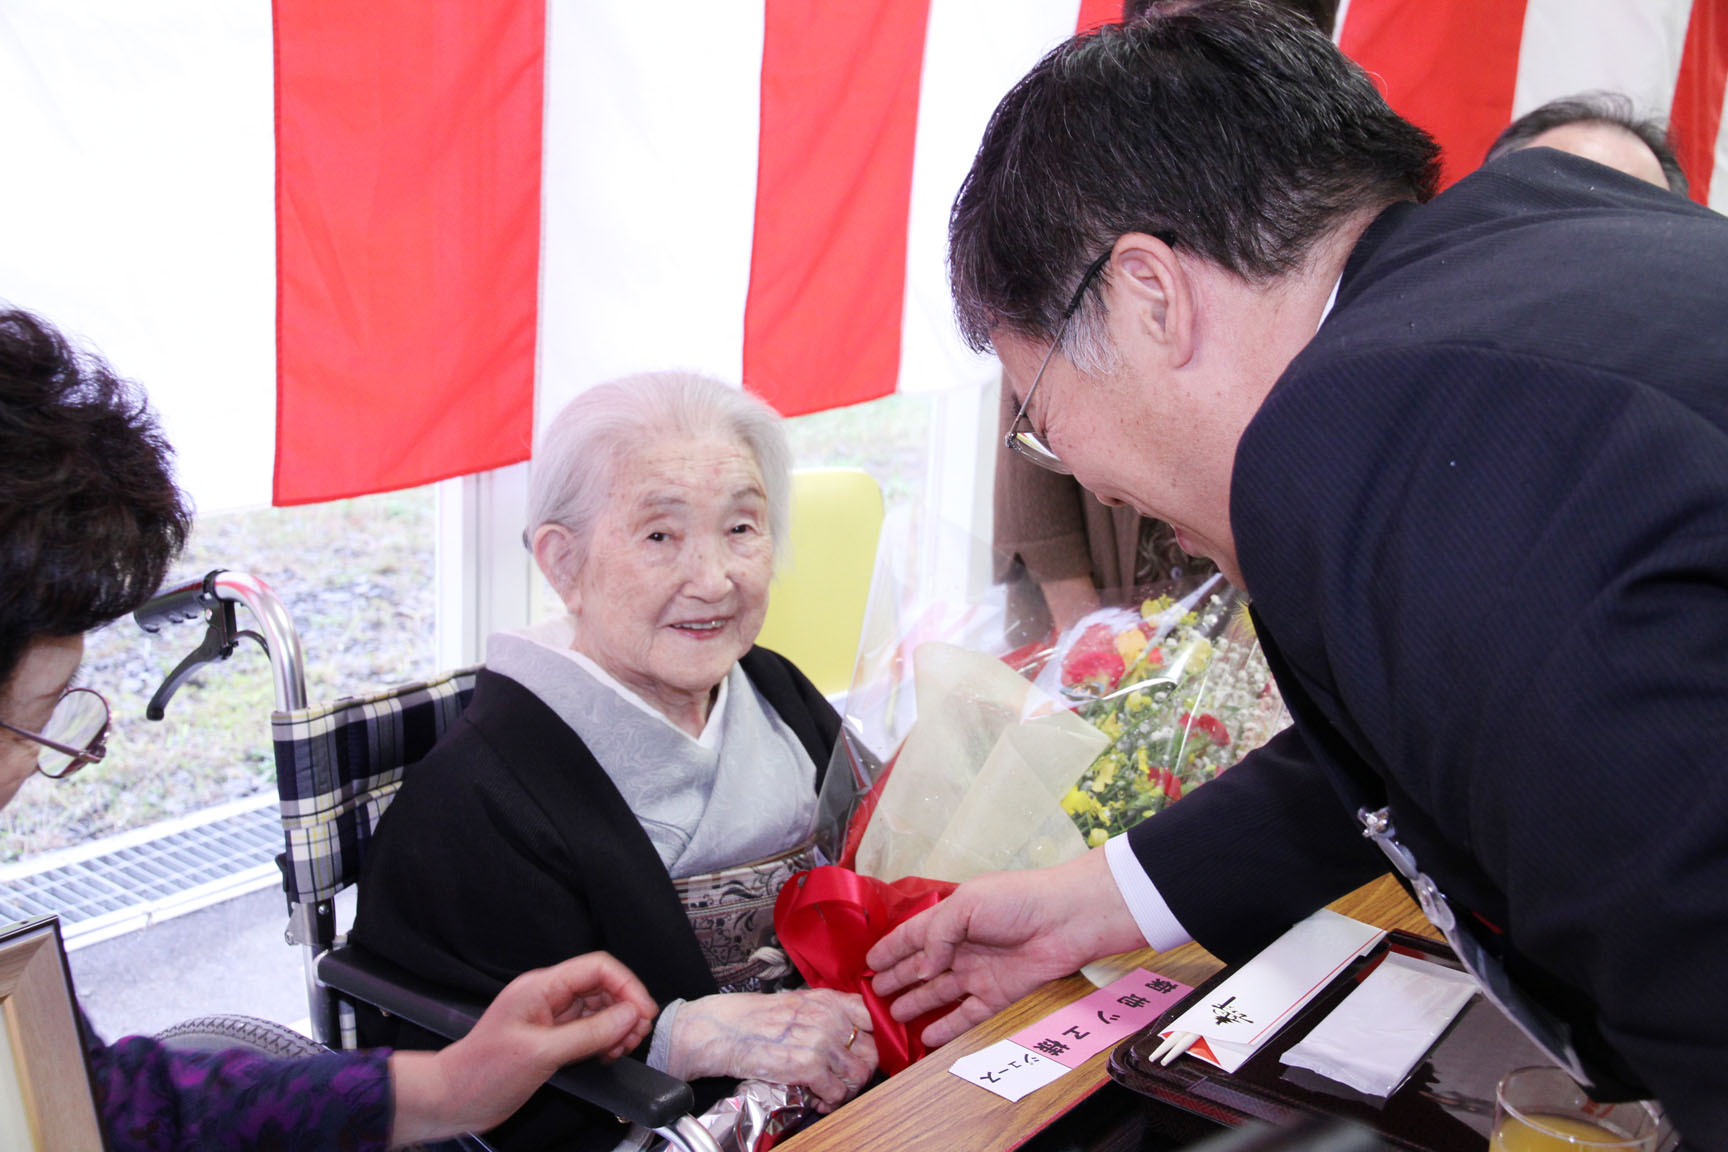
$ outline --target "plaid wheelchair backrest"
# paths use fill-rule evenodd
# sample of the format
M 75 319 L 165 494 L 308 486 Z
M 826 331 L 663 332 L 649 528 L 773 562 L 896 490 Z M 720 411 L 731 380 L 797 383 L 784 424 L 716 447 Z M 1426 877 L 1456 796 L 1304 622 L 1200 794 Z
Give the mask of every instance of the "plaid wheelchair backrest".
M 358 879 L 365 851 L 379 819 L 399 788 L 405 769 L 425 756 L 442 733 L 457 719 L 473 691 L 477 668 L 467 668 L 364 697 L 347 698 L 322 706 L 272 714 L 272 730 L 281 813 L 286 843 L 285 882 L 289 903 L 325 901 Z

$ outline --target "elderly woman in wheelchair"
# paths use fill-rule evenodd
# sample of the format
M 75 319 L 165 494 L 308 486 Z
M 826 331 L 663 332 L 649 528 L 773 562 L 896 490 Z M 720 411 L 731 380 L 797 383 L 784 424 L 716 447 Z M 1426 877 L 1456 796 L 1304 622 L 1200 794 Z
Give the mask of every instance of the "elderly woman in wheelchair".
M 471 704 L 406 782 L 381 824 L 363 874 L 352 941 L 440 984 L 488 996 L 517 973 L 594 949 L 607 949 L 638 974 L 662 1008 L 645 1056 L 651 1065 L 697 1083 L 698 1098 L 717 1099 L 735 1079 L 804 1085 L 829 1109 L 856 1092 L 876 1068 L 869 1016 L 858 996 L 787 987 L 787 968 L 772 933 L 772 904 L 782 882 L 811 863 L 817 787 L 839 733 L 839 718 L 814 686 L 784 657 L 754 646 L 789 508 L 789 452 L 776 414 L 749 394 L 702 377 L 662 372 L 601 385 L 579 396 L 553 421 L 534 460 L 527 544 L 569 613 L 536 628 L 492 636 Z M 543 1092 L 489 1139 L 506 1148 L 604 1144 L 618 1139 L 617 1125 L 583 1106 Z M 400 1046 L 433 1042 L 401 1022 L 362 1012 L 361 1039 Z

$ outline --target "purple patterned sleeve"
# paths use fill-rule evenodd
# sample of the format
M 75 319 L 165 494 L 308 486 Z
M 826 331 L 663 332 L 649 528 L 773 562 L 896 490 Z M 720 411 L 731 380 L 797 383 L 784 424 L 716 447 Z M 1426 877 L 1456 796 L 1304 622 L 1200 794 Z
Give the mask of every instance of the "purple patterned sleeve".
M 194 1052 L 171 1050 L 148 1038 L 127 1037 L 108 1047 L 92 1040 L 87 1050 L 101 1120 L 113 1152 L 177 1152 L 194 1149 L 330 1149 L 342 1152 L 371 1152 L 386 1148 L 392 1115 L 387 1051 L 333 1052 L 303 1059 L 277 1060 L 246 1051 Z

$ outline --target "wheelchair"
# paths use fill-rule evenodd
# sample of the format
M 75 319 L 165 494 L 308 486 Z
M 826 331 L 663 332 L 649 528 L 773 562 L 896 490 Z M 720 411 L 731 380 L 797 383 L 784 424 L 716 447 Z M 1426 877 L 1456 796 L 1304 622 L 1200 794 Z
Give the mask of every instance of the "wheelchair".
M 285 849 L 278 857 L 288 909 L 287 941 L 303 948 L 313 1043 L 281 1025 L 239 1016 L 210 1017 L 178 1025 L 160 1036 L 170 1046 L 200 1048 L 243 1047 L 281 1057 L 355 1046 L 354 1004 L 366 1004 L 453 1041 L 468 1033 L 487 1004 L 438 988 L 344 940 L 337 927 L 336 896 L 357 882 L 375 828 L 408 772 L 460 715 L 473 691 L 477 668 L 462 669 L 365 696 L 308 706 L 301 644 L 289 612 L 264 581 L 246 573 L 217 569 L 200 579 L 163 590 L 133 614 L 146 632 L 201 619 L 206 628 L 202 641 L 170 672 L 146 707 L 149 719 L 160 720 L 172 695 L 202 666 L 228 659 L 244 638 L 263 646 L 273 673 L 275 705 L 271 727 Z M 696 1152 L 719 1152 L 715 1139 L 690 1115 L 695 1095 L 688 1084 L 628 1058 L 609 1064 L 583 1063 L 566 1066 L 549 1081 L 552 1086 L 662 1136 L 673 1147 Z M 247 608 L 257 628 L 241 630 L 236 606 Z M 470 1135 L 457 1147 L 485 1149 L 484 1141 Z

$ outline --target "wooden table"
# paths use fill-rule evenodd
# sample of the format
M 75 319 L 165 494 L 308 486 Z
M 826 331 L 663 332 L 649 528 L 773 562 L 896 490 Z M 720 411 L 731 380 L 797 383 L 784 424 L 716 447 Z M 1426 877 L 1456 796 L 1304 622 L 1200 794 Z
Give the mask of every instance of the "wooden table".
M 849 1152 L 869 1148 L 932 1148 L 947 1151 L 1015 1149 L 1106 1083 L 1109 1048 L 1055 1082 L 1012 1103 L 948 1074 L 954 1060 L 1005 1038 L 1094 990 L 1091 982 L 1077 974 L 1047 984 L 781 1145 L 785 1152 Z M 1389 874 L 1332 904 L 1334 910 L 1386 929 L 1398 928 L 1434 937 L 1439 935 Z M 1200 946 L 1192 944 L 1163 953 L 1143 950 L 1114 957 L 1099 966 L 1110 980 L 1140 966 L 1190 985 L 1198 985 L 1223 966 Z

